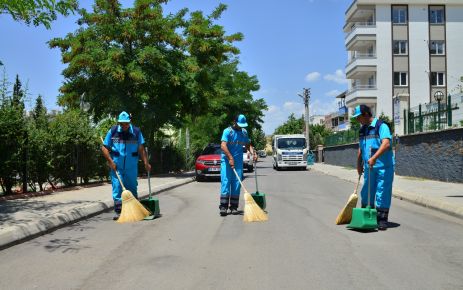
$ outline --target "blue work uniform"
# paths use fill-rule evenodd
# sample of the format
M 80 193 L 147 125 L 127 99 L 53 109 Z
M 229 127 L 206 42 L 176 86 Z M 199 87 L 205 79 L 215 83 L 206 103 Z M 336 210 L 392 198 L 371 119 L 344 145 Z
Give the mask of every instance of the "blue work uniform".
M 110 155 L 116 165 L 117 170 L 126 189 L 132 192 L 135 197 L 138 197 L 137 192 L 137 187 L 138 165 L 139 155 L 138 150 L 139 146 L 144 144 L 145 142 L 140 129 L 134 126 L 130 125 L 129 129 L 124 133 L 120 125 L 112 127 L 108 132 L 103 143 L 106 148 L 110 151 Z M 112 194 L 116 209 L 121 205 L 121 199 L 122 187 L 114 171 L 112 169 L 110 173 L 112 185 Z
M 392 136 L 389 127 L 384 123 L 376 118 L 374 118 L 371 124 L 362 126 L 359 136 L 359 146 L 364 166 L 364 184 L 361 193 L 361 203 L 364 208 L 368 203 L 368 192 L 369 178 L 370 180 L 370 206 L 374 207 L 374 204 L 378 210 L 388 211 L 391 205 L 392 189 L 394 174 L 394 167 L 395 163 L 392 148 Z M 377 151 L 380 148 L 382 139 L 390 139 L 390 148 L 378 158 L 373 168 L 369 169 L 368 161 Z M 377 122 L 382 122 L 378 124 Z
M 221 155 L 221 188 L 220 207 L 235 209 L 237 209 L 239 205 L 240 185 L 239 181 L 229 163 L 227 156 L 223 152 Z M 231 127 L 227 127 L 223 132 L 221 140 L 222 142 L 226 142 L 227 147 L 234 160 L 234 165 L 237 172 L 238 176 L 243 177 L 243 146 L 249 145 L 250 141 L 247 132 L 243 127 L 241 130 L 236 130 Z

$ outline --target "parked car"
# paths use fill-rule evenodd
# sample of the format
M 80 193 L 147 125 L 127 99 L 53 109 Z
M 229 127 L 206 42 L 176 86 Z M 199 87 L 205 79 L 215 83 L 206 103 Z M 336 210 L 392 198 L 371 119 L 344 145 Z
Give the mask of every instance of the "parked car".
M 252 154 L 247 150 L 245 146 L 243 146 L 243 170 L 247 170 L 249 172 L 253 172 L 254 168 L 253 159 Z
M 258 156 L 261 158 L 265 158 L 267 155 L 266 151 L 264 150 L 259 150 L 258 152 Z
M 208 144 L 203 150 L 199 156 L 197 157 L 195 165 L 196 181 L 202 181 L 210 177 L 220 177 L 220 164 L 222 151 L 219 144 Z

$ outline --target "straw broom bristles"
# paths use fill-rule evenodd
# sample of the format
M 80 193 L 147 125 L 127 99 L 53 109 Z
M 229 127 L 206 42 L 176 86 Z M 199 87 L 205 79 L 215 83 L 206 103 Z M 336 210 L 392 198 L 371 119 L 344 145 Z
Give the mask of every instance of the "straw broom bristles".
M 121 194 L 122 202 L 122 206 L 121 213 L 117 221 L 119 223 L 123 223 L 139 221 L 152 214 L 133 196 L 133 195 L 130 191 L 125 188 L 123 184 L 117 171 L 115 171 L 123 190 Z
M 358 196 L 357 192 L 361 176 L 362 175 L 360 175 L 355 188 L 354 193 L 351 194 L 346 204 L 339 214 L 338 215 L 335 222 L 336 224 L 337 225 L 350 223 L 352 216 L 353 208 L 355 208 L 357 204 L 358 200 Z
M 122 201 L 122 208 L 120 216 L 117 221 L 119 223 L 123 223 L 140 221 L 151 214 L 133 195 L 129 190 L 124 190 L 121 195 Z
M 260 222 L 269 220 L 267 215 L 259 206 L 255 201 L 251 194 L 245 190 L 244 193 L 244 197 L 245 203 L 243 221 L 246 222 Z
M 245 203 L 243 221 L 246 222 L 258 222 L 267 221 L 268 217 L 266 213 L 262 210 L 251 195 L 246 189 L 243 184 L 235 169 L 233 167 L 233 170 L 244 191 L 244 197 Z
M 130 191 L 126 189 L 116 169 L 115 171 L 116 175 L 122 187 L 123 191 L 121 194 L 122 202 L 122 206 L 121 213 L 117 221 L 119 223 L 123 223 L 139 221 L 143 220 L 146 217 L 152 215 L 133 195 Z M 100 136 L 102 142 L 104 145 L 104 139 Z

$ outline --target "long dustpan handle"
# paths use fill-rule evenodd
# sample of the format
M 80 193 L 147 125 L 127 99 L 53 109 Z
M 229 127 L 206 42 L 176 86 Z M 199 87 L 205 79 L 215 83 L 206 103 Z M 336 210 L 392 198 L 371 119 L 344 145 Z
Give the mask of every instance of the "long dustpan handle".
M 243 188 L 245 192 L 248 192 L 244 186 L 236 170 L 234 169 L 236 168 L 232 168 L 238 180 Z
M 254 161 L 254 165 L 255 179 L 256 189 L 256 193 L 259 193 L 258 187 L 257 174 L 257 163 L 258 162 Z
M 369 169 L 368 174 L 368 202 L 367 206 L 370 207 L 370 192 L 371 176 L 371 168 L 369 164 L 368 165 L 368 171 Z M 372 150 L 370 145 L 370 147 L 370 159 L 371 157 Z
M 147 174 L 148 179 L 149 195 L 149 199 L 151 199 L 152 195 L 151 187 L 150 178 L 150 171 L 148 171 Z M 147 159 L 148 157 L 148 163 L 149 161 L 149 155 L 148 151 L 149 153 L 148 147 L 144 148 L 146 149 Z

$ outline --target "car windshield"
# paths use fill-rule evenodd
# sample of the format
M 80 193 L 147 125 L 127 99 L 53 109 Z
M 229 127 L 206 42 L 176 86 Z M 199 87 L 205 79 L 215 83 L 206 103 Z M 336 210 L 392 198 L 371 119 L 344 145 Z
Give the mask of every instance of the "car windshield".
M 306 142 L 304 138 L 282 138 L 278 139 L 278 148 L 281 149 L 302 149 L 306 147 Z
M 216 154 L 219 155 L 223 152 L 222 151 L 220 147 L 210 146 L 208 147 L 207 147 L 203 150 L 202 155 L 212 155 Z

